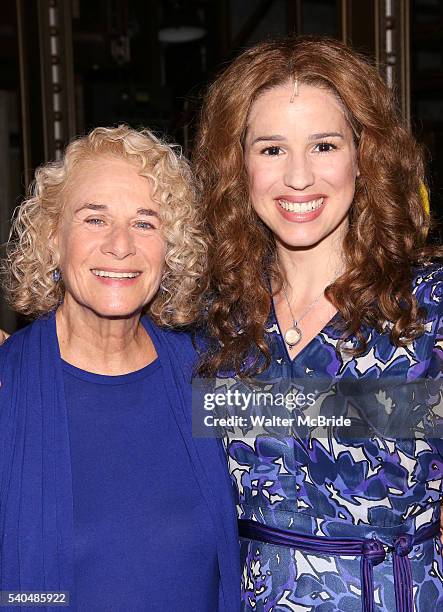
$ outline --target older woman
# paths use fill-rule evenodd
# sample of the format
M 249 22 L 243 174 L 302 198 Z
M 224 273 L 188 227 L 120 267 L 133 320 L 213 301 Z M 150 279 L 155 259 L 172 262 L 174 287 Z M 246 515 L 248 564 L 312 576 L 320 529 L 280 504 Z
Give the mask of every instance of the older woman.
M 364 58 L 335 40 L 291 38 L 257 45 L 241 54 L 211 86 L 203 110 L 196 148 L 195 169 L 202 186 L 202 205 L 210 238 L 207 304 L 207 327 L 214 341 L 200 368 L 205 375 L 232 372 L 241 377 L 255 376 L 262 382 L 302 388 L 343 381 L 362 381 L 361 390 L 394 380 L 397 385 L 422 379 L 443 379 L 443 269 L 429 261 L 438 251 L 425 245 L 430 219 L 423 206 L 424 176 L 422 153 L 406 127 L 401 123 L 392 96 L 373 67 Z M 438 517 L 442 498 L 443 444 L 427 427 L 425 440 L 382 437 L 371 426 L 371 419 L 385 418 L 373 408 L 389 409 L 372 399 L 371 412 L 354 416 L 367 424 L 358 440 L 347 437 L 340 428 L 332 428 L 315 438 L 299 428 L 286 438 L 271 431 L 260 433 L 231 428 L 225 434 L 231 474 L 238 489 L 243 572 L 242 610 L 351 610 L 405 612 L 443 609 L 443 566 L 438 535 Z M 405 426 L 413 416 L 411 403 L 395 404 Z
M 205 250 L 199 232 L 187 162 L 146 130 L 140 133 L 124 126 L 113 129 L 99 128 L 69 145 L 62 160 L 38 168 L 32 194 L 19 209 L 8 251 L 7 286 L 13 307 L 37 321 L 8 339 L 0 350 L 0 495 L 1 591 L 69 592 L 71 610 L 224 610 L 231 612 L 238 607 L 236 559 L 238 548 L 230 483 L 220 448 L 212 441 L 191 439 L 190 382 L 194 352 L 187 334 L 164 330 L 165 326 L 188 324 L 196 317 L 192 304 Z M 39 600 L 23 595 L 9 601 L 32 603 Z

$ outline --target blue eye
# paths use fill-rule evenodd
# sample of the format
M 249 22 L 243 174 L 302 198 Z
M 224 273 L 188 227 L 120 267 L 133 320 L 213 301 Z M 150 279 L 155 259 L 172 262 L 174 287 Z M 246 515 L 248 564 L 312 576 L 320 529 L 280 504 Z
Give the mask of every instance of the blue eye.
M 281 152 L 282 151 L 281 147 L 277 146 L 269 146 L 262 150 L 262 154 L 270 156 L 278 156 Z
M 88 218 L 90 219 L 86 219 L 85 222 L 92 225 L 100 225 L 105 222 L 101 219 L 97 218 Z
M 322 142 L 315 145 L 316 152 L 321 153 L 327 153 L 333 150 L 337 149 L 336 145 L 326 142 Z
M 139 221 L 141 222 L 137 222 L 136 225 L 137 227 L 144 230 L 155 229 L 155 227 L 150 223 L 146 221 Z

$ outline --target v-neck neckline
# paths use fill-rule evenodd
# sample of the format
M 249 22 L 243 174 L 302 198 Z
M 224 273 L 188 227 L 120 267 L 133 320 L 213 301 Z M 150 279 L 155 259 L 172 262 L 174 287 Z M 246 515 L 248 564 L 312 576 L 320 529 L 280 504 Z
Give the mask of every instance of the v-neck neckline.
M 274 301 L 271 294 L 271 313 L 272 319 L 271 323 L 275 324 L 277 327 L 280 339 L 280 343 L 283 345 L 285 357 L 290 364 L 297 362 L 304 353 L 318 337 L 322 335 L 328 328 L 332 326 L 334 320 L 340 318 L 340 313 L 337 311 L 307 344 L 292 358 L 290 354 L 283 335 L 276 313 L 275 308 Z

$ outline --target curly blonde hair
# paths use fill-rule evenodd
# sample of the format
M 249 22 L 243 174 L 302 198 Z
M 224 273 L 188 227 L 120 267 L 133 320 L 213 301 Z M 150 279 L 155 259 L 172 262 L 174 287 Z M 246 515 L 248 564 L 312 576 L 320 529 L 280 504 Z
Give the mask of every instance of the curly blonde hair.
M 54 282 L 53 273 L 58 267 L 59 255 L 53 240 L 63 211 L 69 179 L 74 169 L 81 163 L 103 157 L 119 158 L 136 165 L 140 175 L 151 179 L 153 186 L 153 198 L 160 206 L 161 227 L 166 244 L 165 268 L 160 289 L 148 308 L 152 317 L 157 323 L 168 326 L 183 326 L 192 324 L 198 315 L 196 296 L 206 257 L 206 247 L 201 235 L 200 224 L 195 204 L 195 193 L 191 171 L 179 148 L 165 143 L 148 130 L 137 131 L 125 125 L 114 128 L 99 127 L 69 144 L 61 160 L 44 164 L 37 169 L 29 195 L 16 211 L 7 247 L 7 256 L 2 268 L 9 304 L 17 311 L 27 316 L 35 318 L 52 310 L 64 300 L 64 282 Z
M 194 153 L 194 170 L 200 183 L 200 204 L 209 240 L 209 255 L 203 299 L 206 303 L 206 327 L 213 340 L 212 347 L 204 357 L 200 369 L 202 374 L 213 375 L 220 370 L 233 370 L 247 374 L 262 370 L 271 358 L 264 331 L 271 307 L 270 280 L 280 289 L 283 282 L 276 255 L 275 240 L 271 231 L 255 216 L 250 199 L 243 147 L 248 117 L 252 103 L 263 93 L 297 78 L 299 83 L 319 87 L 331 92 L 341 103 L 355 136 L 360 173 L 350 214 L 350 224 L 343 246 L 346 272 L 325 290 L 326 295 L 342 316 L 345 325 L 343 339 L 354 334 L 360 342 L 354 353 L 365 351 L 366 342 L 363 329 L 366 325 L 382 331 L 386 320 L 392 322 L 391 341 L 396 345 L 403 345 L 423 333 L 422 315 L 411 292 L 413 268 L 441 254 L 441 250 L 427 245 L 426 240 L 431 221 L 424 209 L 420 194 L 426 184 L 422 150 L 400 118 L 395 101 L 374 67 L 363 56 L 335 40 L 315 37 L 288 37 L 259 44 L 245 51 L 228 66 L 209 88 L 203 105 Z

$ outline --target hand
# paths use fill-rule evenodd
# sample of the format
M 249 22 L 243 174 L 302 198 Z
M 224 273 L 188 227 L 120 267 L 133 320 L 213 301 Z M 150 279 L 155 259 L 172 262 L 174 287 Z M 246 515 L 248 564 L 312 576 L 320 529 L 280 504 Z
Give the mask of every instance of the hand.
M 5 331 L 0 329 L 0 345 L 4 343 L 7 338 L 9 337 L 9 334 Z

